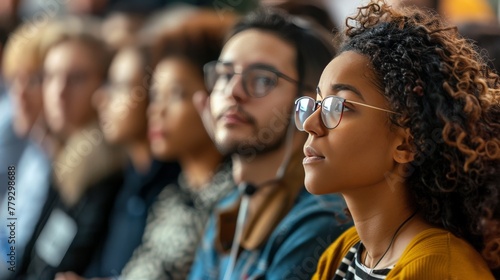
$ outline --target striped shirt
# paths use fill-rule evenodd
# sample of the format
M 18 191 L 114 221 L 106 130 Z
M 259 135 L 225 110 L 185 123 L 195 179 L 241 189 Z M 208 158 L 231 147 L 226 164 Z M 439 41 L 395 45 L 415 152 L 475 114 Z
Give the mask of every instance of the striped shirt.
M 361 257 L 363 249 L 362 243 L 358 242 L 352 247 L 350 249 L 343 259 L 335 273 L 333 280 L 376 280 L 385 279 L 387 275 L 394 266 L 394 265 L 387 268 L 377 269 L 373 270 L 369 268 L 362 264 Z

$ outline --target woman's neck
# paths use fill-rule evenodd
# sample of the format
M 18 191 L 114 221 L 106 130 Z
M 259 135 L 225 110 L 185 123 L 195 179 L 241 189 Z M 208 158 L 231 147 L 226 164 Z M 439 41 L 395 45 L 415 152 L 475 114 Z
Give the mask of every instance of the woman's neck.
M 377 270 L 394 264 L 402 254 L 407 246 L 415 236 L 423 230 L 432 227 L 423 220 L 423 218 L 410 206 L 405 186 L 388 186 L 385 182 L 381 184 L 358 189 L 357 191 L 343 194 L 354 221 L 358 234 L 364 247 L 362 256 L 362 260 L 366 260 L 365 265 L 369 267 L 376 266 Z
M 144 174 L 148 172 L 151 165 L 152 158 L 149 145 L 147 138 L 145 138 L 133 142 L 127 145 L 126 150 L 128 156 L 134 169 L 139 173 Z

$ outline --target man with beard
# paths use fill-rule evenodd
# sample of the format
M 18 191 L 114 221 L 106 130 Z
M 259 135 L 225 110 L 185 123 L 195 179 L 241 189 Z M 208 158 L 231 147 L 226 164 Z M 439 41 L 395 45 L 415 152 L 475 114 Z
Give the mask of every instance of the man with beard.
M 209 99 L 206 94 L 198 93 L 194 98 L 204 118 L 207 130 L 211 132 L 219 151 L 232 156 L 234 181 L 240 185 L 238 189 L 221 200 L 216 211 L 211 215 L 189 279 L 310 279 L 318 259 L 325 247 L 352 223 L 342 215 L 345 204 L 340 196 L 312 196 L 304 187 L 304 171 L 302 165 L 302 148 L 306 138 L 304 134 L 296 131 L 290 118 L 295 98 L 304 95 L 313 96 L 322 70 L 334 55 L 330 35 L 310 23 L 275 10 L 261 10 L 245 18 L 233 28 L 218 60 L 205 66 L 205 75 L 207 86 L 212 92 Z

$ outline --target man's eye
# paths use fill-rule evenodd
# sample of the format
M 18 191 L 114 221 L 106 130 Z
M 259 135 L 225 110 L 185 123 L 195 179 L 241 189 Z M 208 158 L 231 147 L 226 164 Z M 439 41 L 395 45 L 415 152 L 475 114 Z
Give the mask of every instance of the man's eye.
M 272 86 L 274 82 L 272 78 L 264 76 L 259 76 L 254 79 L 254 83 L 257 87 L 261 87 L 259 86 L 265 87 Z

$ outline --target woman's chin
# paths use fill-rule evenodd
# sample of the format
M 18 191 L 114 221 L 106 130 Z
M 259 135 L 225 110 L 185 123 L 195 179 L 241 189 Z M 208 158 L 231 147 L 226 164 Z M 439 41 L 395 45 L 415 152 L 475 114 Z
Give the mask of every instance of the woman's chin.
M 319 195 L 328 194 L 329 192 L 314 182 L 309 180 L 308 179 L 306 174 L 305 181 L 305 187 L 308 192 L 315 195 Z

